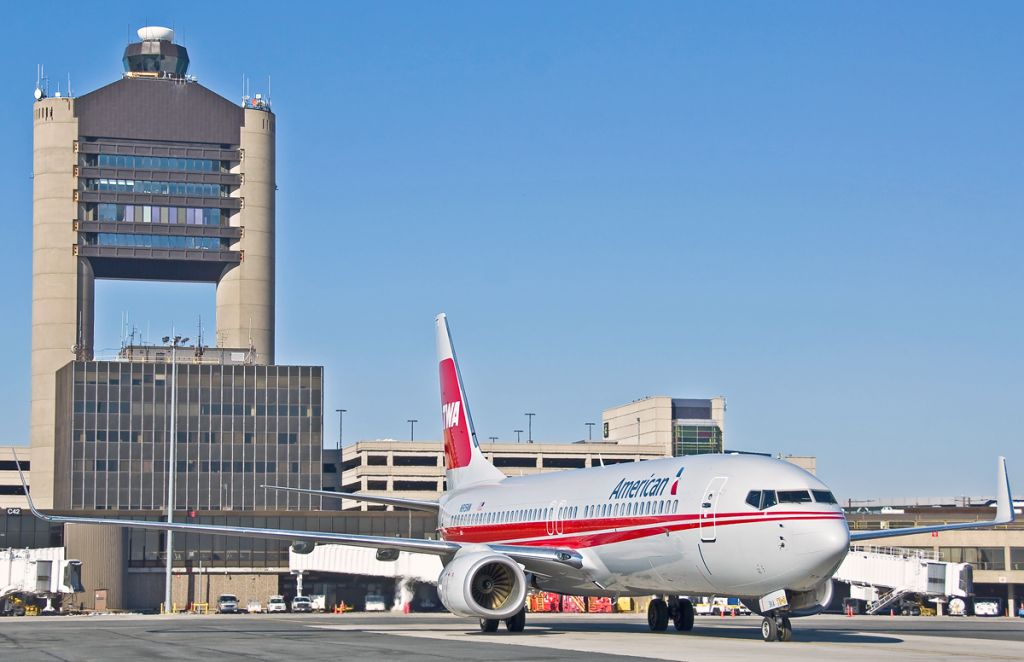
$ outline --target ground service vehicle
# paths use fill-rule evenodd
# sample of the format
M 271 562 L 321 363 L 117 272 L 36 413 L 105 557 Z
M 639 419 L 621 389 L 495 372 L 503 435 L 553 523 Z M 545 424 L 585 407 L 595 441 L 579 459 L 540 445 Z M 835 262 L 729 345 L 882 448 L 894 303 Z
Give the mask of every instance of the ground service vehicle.
M 267 606 L 267 613 L 287 613 L 287 605 L 283 596 L 279 595 L 274 595 L 269 598 Z
M 312 603 L 309 597 L 305 596 L 296 596 L 291 603 L 291 611 L 294 613 L 311 613 L 313 610 Z
M 366 597 L 364 602 L 365 606 L 365 611 L 386 611 L 386 605 L 384 596 L 379 594 L 368 594 Z
M 217 613 L 239 613 L 239 605 L 237 596 L 230 594 L 223 594 L 218 597 L 217 604 Z
M 253 614 L 256 613 L 262 613 L 263 609 L 261 603 L 257 600 L 250 600 L 247 604 L 246 609 L 247 613 Z
M 826 485 L 813 475 L 785 461 L 754 455 L 714 454 L 668 458 L 506 478 L 481 452 L 445 314 L 435 318 L 447 488 L 438 501 L 271 486 L 266 487 L 329 498 L 342 498 L 432 512 L 437 516 L 440 540 L 86 517 L 34 514 L 48 521 L 284 539 L 303 544 L 329 542 L 374 548 L 387 559 L 402 551 L 438 555 L 444 566 L 438 581 L 438 595 L 449 612 L 479 621 L 482 631 L 494 632 L 503 620 L 509 632 L 523 631 L 526 620 L 525 602 L 528 588 L 580 596 L 658 596 L 649 603 L 648 624 L 651 631 L 666 631 L 670 620 L 678 631 L 692 630 L 694 615 L 691 595 L 737 595 L 752 612 L 762 615 L 761 634 L 765 641 L 787 641 L 792 637 L 791 618 L 820 613 L 833 597 L 831 577 L 848 552 L 850 542 L 902 535 L 1007 524 L 1014 519 L 1004 458 L 998 458 L 996 515 L 992 521 L 880 530 L 850 532 L 843 511 Z

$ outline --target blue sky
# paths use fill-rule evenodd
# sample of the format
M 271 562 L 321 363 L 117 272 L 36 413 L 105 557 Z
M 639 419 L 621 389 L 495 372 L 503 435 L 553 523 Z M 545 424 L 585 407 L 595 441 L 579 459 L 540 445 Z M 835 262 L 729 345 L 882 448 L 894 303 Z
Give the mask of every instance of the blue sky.
M 439 310 L 449 314 L 480 437 L 511 439 L 533 411 L 535 439 L 577 441 L 604 408 L 647 395 L 727 396 L 727 445 L 738 449 L 817 455 L 819 474 L 841 497 L 991 493 L 995 455 L 1007 454 L 1016 484 L 1024 486 L 1024 373 L 1022 136 L 1021 7 L 1010 3 L 508 3 L 178 3 L 171 14 L 145 13 L 112 5 L 69 5 L 56 12 L 24 2 L 8 9 L 0 96 L 0 191 L 9 216 L 0 253 L 9 287 L 0 342 L 5 373 L 0 382 L 0 443 L 24 442 L 28 436 L 31 285 L 31 95 L 37 62 L 45 64 L 53 87 L 70 72 L 76 94 L 116 80 L 127 35 L 145 23 L 176 26 L 201 84 L 237 101 L 244 73 L 260 91 L 270 75 L 278 127 L 278 362 L 326 366 L 326 409 L 346 408 L 345 439 L 409 436 L 406 419 L 418 418 L 417 439 L 441 434 L 431 320 Z M 122 314 L 156 338 L 174 323 L 191 334 L 201 314 L 212 338 L 213 287 L 106 282 L 98 285 L 98 348 L 117 348 Z M 337 420 L 329 415 L 324 434 L 337 438 Z

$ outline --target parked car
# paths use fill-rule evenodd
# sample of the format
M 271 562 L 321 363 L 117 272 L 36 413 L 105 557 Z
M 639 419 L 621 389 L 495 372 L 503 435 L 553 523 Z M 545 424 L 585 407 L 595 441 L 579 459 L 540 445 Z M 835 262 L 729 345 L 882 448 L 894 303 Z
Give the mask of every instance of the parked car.
M 251 614 L 254 613 L 263 613 L 262 604 L 257 600 L 248 600 L 246 611 Z
M 274 595 L 269 598 L 267 606 L 267 613 L 287 613 L 287 605 L 283 596 L 279 595 Z
M 217 604 L 217 613 L 238 613 L 239 609 L 238 599 L 235 595 L 229 594 L 223 594 L 218 597 Z
M 367 594 L 365 600 L 365 611 L 386 611 L 387 609 L 384 596 L 379 594 Z
M 294 613 L 309 613 L 313 611 L 312 602 L 308 596 L 300 596 L 302 595 L 294 597 L 291 604 L 291 611 Z

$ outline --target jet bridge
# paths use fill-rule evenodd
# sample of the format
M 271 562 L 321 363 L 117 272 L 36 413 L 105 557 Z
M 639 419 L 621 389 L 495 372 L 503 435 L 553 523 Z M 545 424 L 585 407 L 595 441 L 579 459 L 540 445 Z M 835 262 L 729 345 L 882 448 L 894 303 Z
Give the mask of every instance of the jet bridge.
M 942 562 L 933 551 L 873 546 L 853 546 L 843 563 L 834 575 L 834 579 L 850 584 L 850 598 L 862 599 L 870 605 L 868 614 L 886 613 L 897 606 L 903 597 L 919 596 L 929 600 L 947 601 L 955 597 L 963 598 L 973 594 L 973 570 L 970 564 Z
M 0 550 L 0 615 L 22 615 L 40 607 L 45 602 L 44 613 L 55 611 L 51 601 L 60 596 L 83 591 L 80 579 L 81 561 L 65 559 L 64 547 Z

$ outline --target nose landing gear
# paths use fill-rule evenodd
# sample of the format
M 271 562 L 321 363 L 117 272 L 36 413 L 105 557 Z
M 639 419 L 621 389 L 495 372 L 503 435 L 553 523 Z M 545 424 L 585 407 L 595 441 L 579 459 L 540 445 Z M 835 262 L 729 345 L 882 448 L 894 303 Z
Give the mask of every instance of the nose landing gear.
M 765 642 L 777 641 L 787 642 L 792 640 L 792 628 L 789 618 L 781 614 L 770 615 L 763 619 L 761 626 L 761 632 Z

